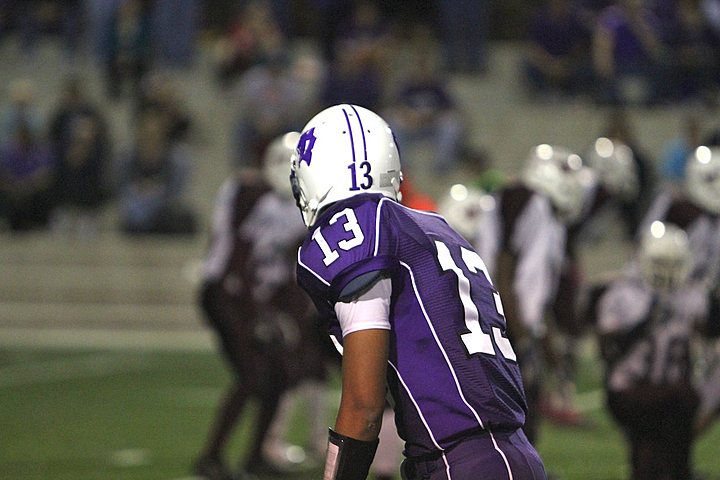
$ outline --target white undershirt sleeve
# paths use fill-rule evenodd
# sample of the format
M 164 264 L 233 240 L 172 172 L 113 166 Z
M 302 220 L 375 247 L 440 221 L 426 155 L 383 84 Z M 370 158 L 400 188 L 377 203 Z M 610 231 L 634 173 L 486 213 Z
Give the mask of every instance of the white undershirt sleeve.
M 343 337 L 355 331 L 370 329 L 390 329 L 389 315 L 390 301 L 392 290 L 392 283 L 390 278 L 383 278 L 375 283 L 369 290 L 357 298 L 349 302 L 336 302 L 334 309 L 339 321 Z

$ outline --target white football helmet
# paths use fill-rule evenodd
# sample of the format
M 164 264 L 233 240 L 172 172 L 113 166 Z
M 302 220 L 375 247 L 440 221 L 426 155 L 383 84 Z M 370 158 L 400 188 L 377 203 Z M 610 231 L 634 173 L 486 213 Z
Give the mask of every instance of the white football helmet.
M 639 189 L 637 168 L 634 159 L 634 155 L 629 146 L 621 142 L 604 137 L 599 137 L 594 143 L 586 159 L 588 166 L 595 171 L 603 185 L 607 188 L 611 195 L 616 196 L 625 201 L 630 201 L 637 197 Z
M 669 291 L 681 285 L 688 277 L 691 265 L 691 255 L 688 237 L 685 231 L 675 225 L 664 223 L 660 221 L 653 221 L 648 230 L 642 234 L 640 246 L 639 259 L 641 272 L 647 284 L 654 288 L 665 291 Z
M 720 147 L 714 147 L 700 146 L 694 152 L 688 160 L 686 168 L 686 187 L 688 194 L 692 200 L 710 212 L 716 214 L 720 214 Z
M 531 151 L 522 176 L 523 180 L 528 187 L 549 197 L 560 217 L 565 223 L 570 223 L 576 220 L 582 212 L 585 187 L 589 177 L 587 168 L 583 168 L 583 162 L 580 156 L 574 153 L 565 147 L 542 144 L 534 147 Z
M 264 178 L 274 191 L 283 197 L 292 198 L 292 188 L 289 180 L 290 176 L 290 172 L 289 163 L 292 155 L 296 148 L 300 136 L 300 132 L 289 132 L 276 138 L 269 144 L 264 153 L 262 164 L 262 170 Z
M 374 112 L 356 105 L 340 104 L 325 109 L 312 118 L 303 129 L 291 161 L 291 180 L 296 201 L 308 229 L 315 223 L 320 210 L 334 202 L 364 193 L 378 193 L 398 201 L 402 177 L 399 152 L 392 132 L 387 123 Z
M 474 242 L 477 235 L 477 231 L 485 213 L 495 208 L 495 199 L 481 189 L 460 184 L 456 184 L 451 187 L 447 193 L 440 201 L 438 205 L 438 212 L 447 220 L 448 224 L 470 242 Z

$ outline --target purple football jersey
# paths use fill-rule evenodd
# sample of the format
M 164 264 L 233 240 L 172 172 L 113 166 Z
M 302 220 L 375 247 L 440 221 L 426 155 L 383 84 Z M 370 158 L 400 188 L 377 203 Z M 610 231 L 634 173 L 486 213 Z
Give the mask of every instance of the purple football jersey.
M 472 247 L 437 214 L 410 209 L 379 194 L 364 194 L 333 204 L 318 220 L 298 252 L 298 280 L 328 320 L 330 333 L 341 343 L 341 330 L 332 307 L 350 282 L 364 274 L 379 271 L 393 280 L 389 322 L 391 326 L 388 383 L 395 404 L 396 420 L 399 434 L 406 442 L 406 455 L 417 456 L 452 447 L 462 439 L 483 429 L 512 430 L 523 426 L 526 406 L 520 373 L 511 345 L 505 336 L 505 325 L 500 300 L 488 277 L 484 264 Z

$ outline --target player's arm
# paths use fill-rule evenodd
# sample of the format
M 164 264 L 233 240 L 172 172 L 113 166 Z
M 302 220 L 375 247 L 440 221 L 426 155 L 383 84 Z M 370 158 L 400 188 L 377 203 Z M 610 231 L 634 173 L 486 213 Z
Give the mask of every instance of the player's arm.
M 381 329 L 359 330 L 344 337 L 344 344 L 342 366 L 342 394 L 335 426 L 335 432 L 363 441 L 373 441 L 378 437 L 385 401 L 385 382 L 388 353 L 389 331 Z
M 353 299 L 346 298 L 336 304 L 335 311 L 343 331 L 342 390 L 340 405 L 334 428 L 330 432 L 324 480 L 362 480 L 366 478 L 376 450 L 385 402 L 386 378 L 390 334 L 389 311 L 391 288 L 391 279 L 376 279 Z

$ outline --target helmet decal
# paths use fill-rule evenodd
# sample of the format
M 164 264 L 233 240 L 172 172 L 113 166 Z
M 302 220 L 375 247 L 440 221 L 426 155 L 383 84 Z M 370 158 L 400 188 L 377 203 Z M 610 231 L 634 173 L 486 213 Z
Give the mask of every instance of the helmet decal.
M 312 150 L 314 146 L 316 139 L 314 133 L 315 129 L 314 127 L 304 132 L 303 132 L 298 142 L 297 150 L 298 152 L 298 163 L 305 161 L 309 167 L 312 159 Z

